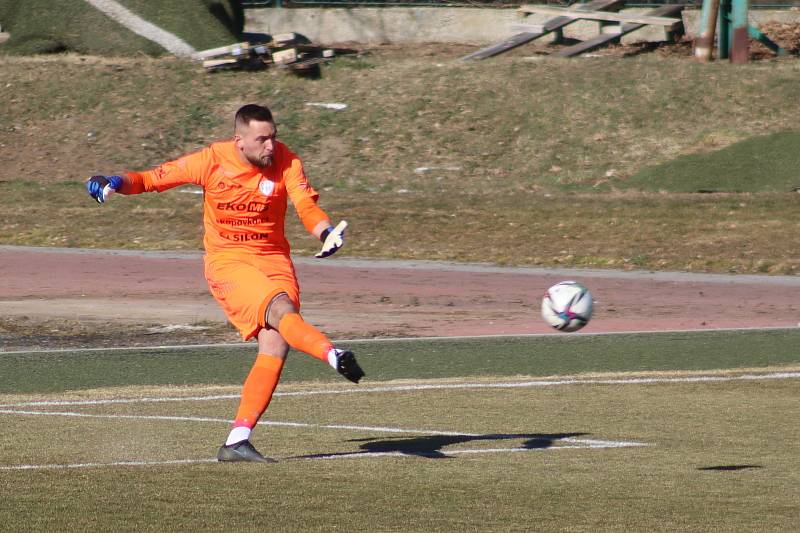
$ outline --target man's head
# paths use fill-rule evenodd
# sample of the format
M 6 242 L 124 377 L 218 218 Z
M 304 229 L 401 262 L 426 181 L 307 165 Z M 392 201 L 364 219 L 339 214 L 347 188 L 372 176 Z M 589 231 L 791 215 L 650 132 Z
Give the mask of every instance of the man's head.
M 272 163 L 275 146 L 275 141 L 277 132 L 271 111 L 266 107 L 255 104 L 248 104 L 243 106 L 236 112 L 235 119 L 234 140 L 237 148 L 244 159 L 258 167 L 267 167 Z

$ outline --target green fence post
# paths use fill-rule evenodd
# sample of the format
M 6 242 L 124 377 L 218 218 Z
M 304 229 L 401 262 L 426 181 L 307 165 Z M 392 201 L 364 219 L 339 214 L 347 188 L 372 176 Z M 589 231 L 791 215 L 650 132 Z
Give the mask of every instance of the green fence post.
M 731 29 L 731 0 L 720 0 L 719 17 L 718 53 L 718 59 L 728 59 L 730 55 Z

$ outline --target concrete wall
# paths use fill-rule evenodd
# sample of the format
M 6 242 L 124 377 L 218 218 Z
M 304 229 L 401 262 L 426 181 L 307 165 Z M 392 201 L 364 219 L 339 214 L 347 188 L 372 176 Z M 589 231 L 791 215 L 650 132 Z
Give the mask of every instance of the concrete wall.
M 348 42 L 367 44 L 451 43 L 481 46 L 499 41 L 519 32 L 515 25 L 526 24 L 539 24 L 550 17 L 543 15 L 532 15 L 522 18 L 515 9 L 449 8 L 311 8 L 297 9 L 275 8 L 246 9 L 245 32 L 274 34 L 293 32 L 303 34 L 315 43 L 331 45 Z M 751 18 L 755 23 L 776 20 L 784 22 L 800 22 L 800 12 L 751 10 Z M 565 28 L 564 36 L 581 39 L 597 35 L 599 26 L 598 22 L 580 21 Z M 623 43 L 663 40 L 664 30 L 650 26 L 623 37 Z M 699 21 L 699 9 L 683 10 L 687 34 L 692 37 L 696 34 Z M 627 9 L 622 12 L 644 12 L 646 9 Z M 549 42 L 546 37 L 540 42 Z

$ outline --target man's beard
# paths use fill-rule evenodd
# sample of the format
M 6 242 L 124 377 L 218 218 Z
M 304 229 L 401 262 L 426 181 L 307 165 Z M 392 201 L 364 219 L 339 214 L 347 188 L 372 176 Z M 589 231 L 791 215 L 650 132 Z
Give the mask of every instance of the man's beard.
M 266 168 L 271 165 L 273 160 L 273 156 L 271 155 L 267 157 L 266 162 L 260 158 L 252 156 L 245 154 L 246 159 L 253 165 L 260 168 Z

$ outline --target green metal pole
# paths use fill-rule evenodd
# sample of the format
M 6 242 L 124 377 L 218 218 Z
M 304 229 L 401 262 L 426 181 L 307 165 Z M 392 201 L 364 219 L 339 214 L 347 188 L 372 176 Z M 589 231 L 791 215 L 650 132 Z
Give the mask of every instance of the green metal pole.
M 731 29 L 731 0 L 720 0 L 719 17 L 718 53 L 718 59 L 728 59 L 730 55 Z
M 767 36 L 759 30 L 752 26 L 748 26 L 748 32 L 750 37 L 754 39 L 759 41 L 766 46 L 771 50 L 777 55 L 783 55 L 787 54 L 787 51 L 774 42 Z

